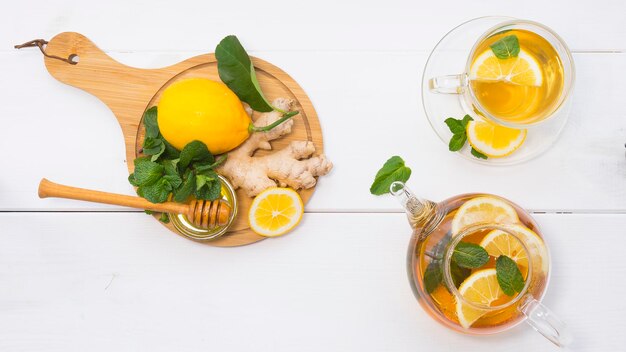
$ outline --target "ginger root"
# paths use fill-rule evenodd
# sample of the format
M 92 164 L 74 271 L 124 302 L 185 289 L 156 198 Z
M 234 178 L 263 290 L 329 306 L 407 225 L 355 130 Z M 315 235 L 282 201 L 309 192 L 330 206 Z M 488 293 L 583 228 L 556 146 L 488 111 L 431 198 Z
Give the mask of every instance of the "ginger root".
M 265 156 L 252 156 L 257 149 L 272 150 L 270 142 L 290 133 L 294 121 L 290 119 L 269 131 L 253 133 L 242 145 L 228 153 L 228 158 L 216 171 L 229 178 L 235 189 L 242 188 L 248 196 L 253 197 L 268 188 L 278 186 L 283 187 L 288 186 L 297 190 L 302 188 L 307 189 L 315 186 L 316 182 L 315 176 L 325 175 L 332 169 L 332 164 L 324 154 L 317 156 L 312 156 L 315 151 L 315 147 L 311 141 L 292 141 L 288 147 Z M 266 126 L 276 121 L 282 117 L 281 112 L 274 111 L 264 113 L 254 122 L 255 126 Z M 288 99 L 278 98 L 273 102 L 273 106 L 285 111 L 292 111 L 294 102 Z

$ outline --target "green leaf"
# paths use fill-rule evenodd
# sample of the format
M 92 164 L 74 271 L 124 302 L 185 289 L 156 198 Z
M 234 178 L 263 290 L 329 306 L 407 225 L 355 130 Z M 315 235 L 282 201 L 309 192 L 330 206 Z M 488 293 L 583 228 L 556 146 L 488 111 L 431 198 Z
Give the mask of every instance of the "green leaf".
M 516 263 L 509 257 L 502 255 L 496 259 L 496 268 L 497 278 L 499 285 L 505 294 L 512 297 L 516 292 L 520 292 L 523 290 L 525 283 L 522 275 Z
M 151 138 L 153 139 L 159 136 L 160 132 L 157 121 L 157 106 L 153 106 L 145 111 L 143 116 L 143 120 L 146 132 L 145 134 L 145 138 Z
M 235 35 L 229 35 L 223 39 L 217 46 L 215 50 L 215 55 L 217 60 L 218 72 L 221 80 L 243 101 L 249 104 L 253 110 L 261 112 L 268 112 L 274 110 L 272 106 L 262 94 L 255 72 L 254 67 L 247 53 Z
M 152 184 L 161 178 L 164 172 L 164 167 L 161 165 L 152 161 L 147 158 L 138 158 L 134 160 L 135 170 L 133 175 L 134 185 L 138 186 L 142 186 Z
M 519 41 L 516 35 L 508 35 L 493 43 L 490 47 L 494 54 L 498 59 L 507 59 L 515 57 L 519 55 L 520 50 Z
M 473 121 L 473 118 L 469 115 L 466 114 L 463 118 L 461 122 L 462 122 L 463 126 L 463 132 L 465 132 L 465 128 L 466 128 L 468 123 L 471 121 Z
M 163 157 L 169 159 L 174 159 L 179 158 L 180 154 L 180 152 L 174 147 L 164 139 L 162 139 L 163 142 L 165 146 L 165 150 L 163 154 Z
M 151 155 L 151 161 L 157 161 L 164 152 L 166 148 L 164 141 L 160 138 L 151 138 L 147 137 L 144 141 L 143 152 L 146 155 Z
M 484 248 L 476 244 L 464 242 L 459 242 L 455 248 L 452 255 L 452 259 L 461 267 L 466 268 L 477 268 L 481 267 L 487 263 L 489 259 L 489 255 Z
M 140 186 L 139 185 L 135 180 L 134 175 L 134 173 L 131 173 L 128 177 L 128 180 L 130 184 L 136 187 Z
M 140 195 L 149 201 L 153 203 L 161 203 L 166 201 L 172 189 L 171 184 L 166 179 L 162 178 L 157 181 L 151 184 L 139 186 L 138 192 L 141 192 Z
M 151 215 L 155 212 L 151 210 L 146 210 L 148 209 L 144 210 L 144 213 L 148 215 Z
M 222 154 L 212 163 L 198 163 L 194 164 L 194 167 L 197 172 L 202 172 L 210 170 L 213 170 L 227 159 L 227 154 Z
M 193 162 L 199 161 L 212 163 L 215 161 L 213 155 L 209 151 L 207 147 L 202 141 L 194 140 L 186 145 L 181 152 L 178 165 L 180 170 L 185 170 Z
M 207 184 L 217 179 L 217 174 L 213 172 L 210 172 L 213 174 L 197 174 L 196 177 L 196 190 L 199 190 Z
M 442 272 L 441 265 L 439 260 L 432 260 L 428 265 L 424 273 L 424 284 L 426 291 L 430 294 L 437 288 L 441 282 L 443 277 Z
M 482 159 L 487 159 L 489 158 L 485 155 L 481 153 L 472 147 L 471 149 L 471 153 L 474 157 Z
M 221 193 L 221 183 L 219 179 L 215 179 L 206 182 L 204 186 L 200 188 L 196 187 L 195 195 L 197 199 L 214 200 L 220 197 Z
M 160 162 L 163 166 L 165 175 L 175 176 L 179 176 L 177 165 L 178 165 L 179 159 L 173 159 L 169 160 L 164 160 Z
M 460 150 L 465 145 L 466 141 L 467 138 L 465 133 L 460 133 L 452 136 L 449 143 L 449 150 L 455 152 Z
M 172 190 L 175 189 L 177 189 L 182 183 L 183 182 L 179 175 L 175 174 L 177 175 L 167 175 L 163 176 L 163 180 L 164 178 L 170 185 Z
M 449 118 L 448 118 L 444 121 L 450 130 L 453 134 L 458 134 L 465 133 L 465 126 L 461 120 L 455 119 L 451 117 Z
M 460 286 L 465 279 L 471 275 L 471 269 L 467 268 L 464 268 L 458 265 L 455 261 L 451 261 L 450 266 L 450 271 L 455 287 L 460 287 Z
M 174 201 L 181 203 L 185 202 L 191 194 L 195 191 L 196 187 L 196 178 L 193 172 L 188 172 L 185 180 L 179 188 L 174 191 Z
M 411 174 L 411 169 L 405 166 L 404 160 L 398 156 L 394 156 L 387 160 L 381 169 L 376 173 L 375 179 L 370 188 L 370 192 L 375 195 L 387 194 L 392 183 L 398 181 L 403 182 L 407 182 Z
M 164 223 L 169 223 L 170 221 L 169 217 L 167 213 L 162 213 L 159 219 L 159 221 L 163 222 Z

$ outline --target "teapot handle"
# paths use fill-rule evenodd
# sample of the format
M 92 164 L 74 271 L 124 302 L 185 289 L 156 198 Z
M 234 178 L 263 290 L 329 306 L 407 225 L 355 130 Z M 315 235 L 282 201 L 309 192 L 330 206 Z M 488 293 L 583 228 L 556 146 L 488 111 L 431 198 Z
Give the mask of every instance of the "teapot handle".
M 558 318 L 553 312 L 534 298 L 530 297 L 525 303 L 520 306 L 520 310 L 527 318 L 526 322 L 546 338 L 559 347 L 563 347 L 571 342 L 571 334 L 565 323 Z

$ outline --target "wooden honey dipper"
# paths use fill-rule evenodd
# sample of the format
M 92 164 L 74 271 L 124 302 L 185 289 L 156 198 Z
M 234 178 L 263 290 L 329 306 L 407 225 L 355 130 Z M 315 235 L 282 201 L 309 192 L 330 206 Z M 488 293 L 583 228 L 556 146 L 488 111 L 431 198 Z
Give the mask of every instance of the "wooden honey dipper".
M 223 226 L 227 224 L 232 210 L 231 206 L 225 201 L 221 199 L 212 201 L 200 200 L 192 200 L 189 204 L 185 204 L 173 202 L 153 203 L 143 198 L 132 196 L 111 193 L 85 189 L 58 184 L 50 181 L 44 178 L 40 182 L 38 190 L 38 194 L 40 198 L 54 197 L 117 205 L 168 213 L 184 214 L 195 226 L 206 229 L 211 229 L 217 226 Z

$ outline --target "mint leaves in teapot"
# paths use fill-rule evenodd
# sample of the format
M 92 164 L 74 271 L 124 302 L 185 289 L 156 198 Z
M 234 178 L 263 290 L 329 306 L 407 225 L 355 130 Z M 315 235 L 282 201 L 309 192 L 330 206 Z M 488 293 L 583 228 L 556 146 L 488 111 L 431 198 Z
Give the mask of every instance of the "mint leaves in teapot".
M 521 292 L 523 289 L 525 284 L 523 276 L 516 263 L 509 257 L 502 255 L 496 259 L 496 266 L 497 278 L 499 285 L 505 294 L 512 297 L 517 292 Z
M 454 285 L 458 288 L 465 279 L 471 275 L 473 269 L 482 269 L 487 266 L 491 258 L 485 249 L 481 246 L 473 243 L 465 242 L 459 242 L 453 250 L 450 265 L 450 272 Z M 495 267 L 497 280 L 500 287 L 505 294 L 509 296 L 513 296 L 522 291 L 525 285 L 525 280 L 516 262 L 506 255 L 499 255 L 495 260 Z M 423 280 L 426 291 L 430 294 L 443 282 L 443 255 L 439 255 L 431 260 L 424 273 Z M 449 242 L 449 236 L 446 236 L 440 243 Z
M 489 255 L 486 250 L 477 244 L 464 242 L 460 242 L 453 251 L 452 258 L 460 267 L 466 268 L 470 269 L 479 268 L 485 265 L 489 260 Z

